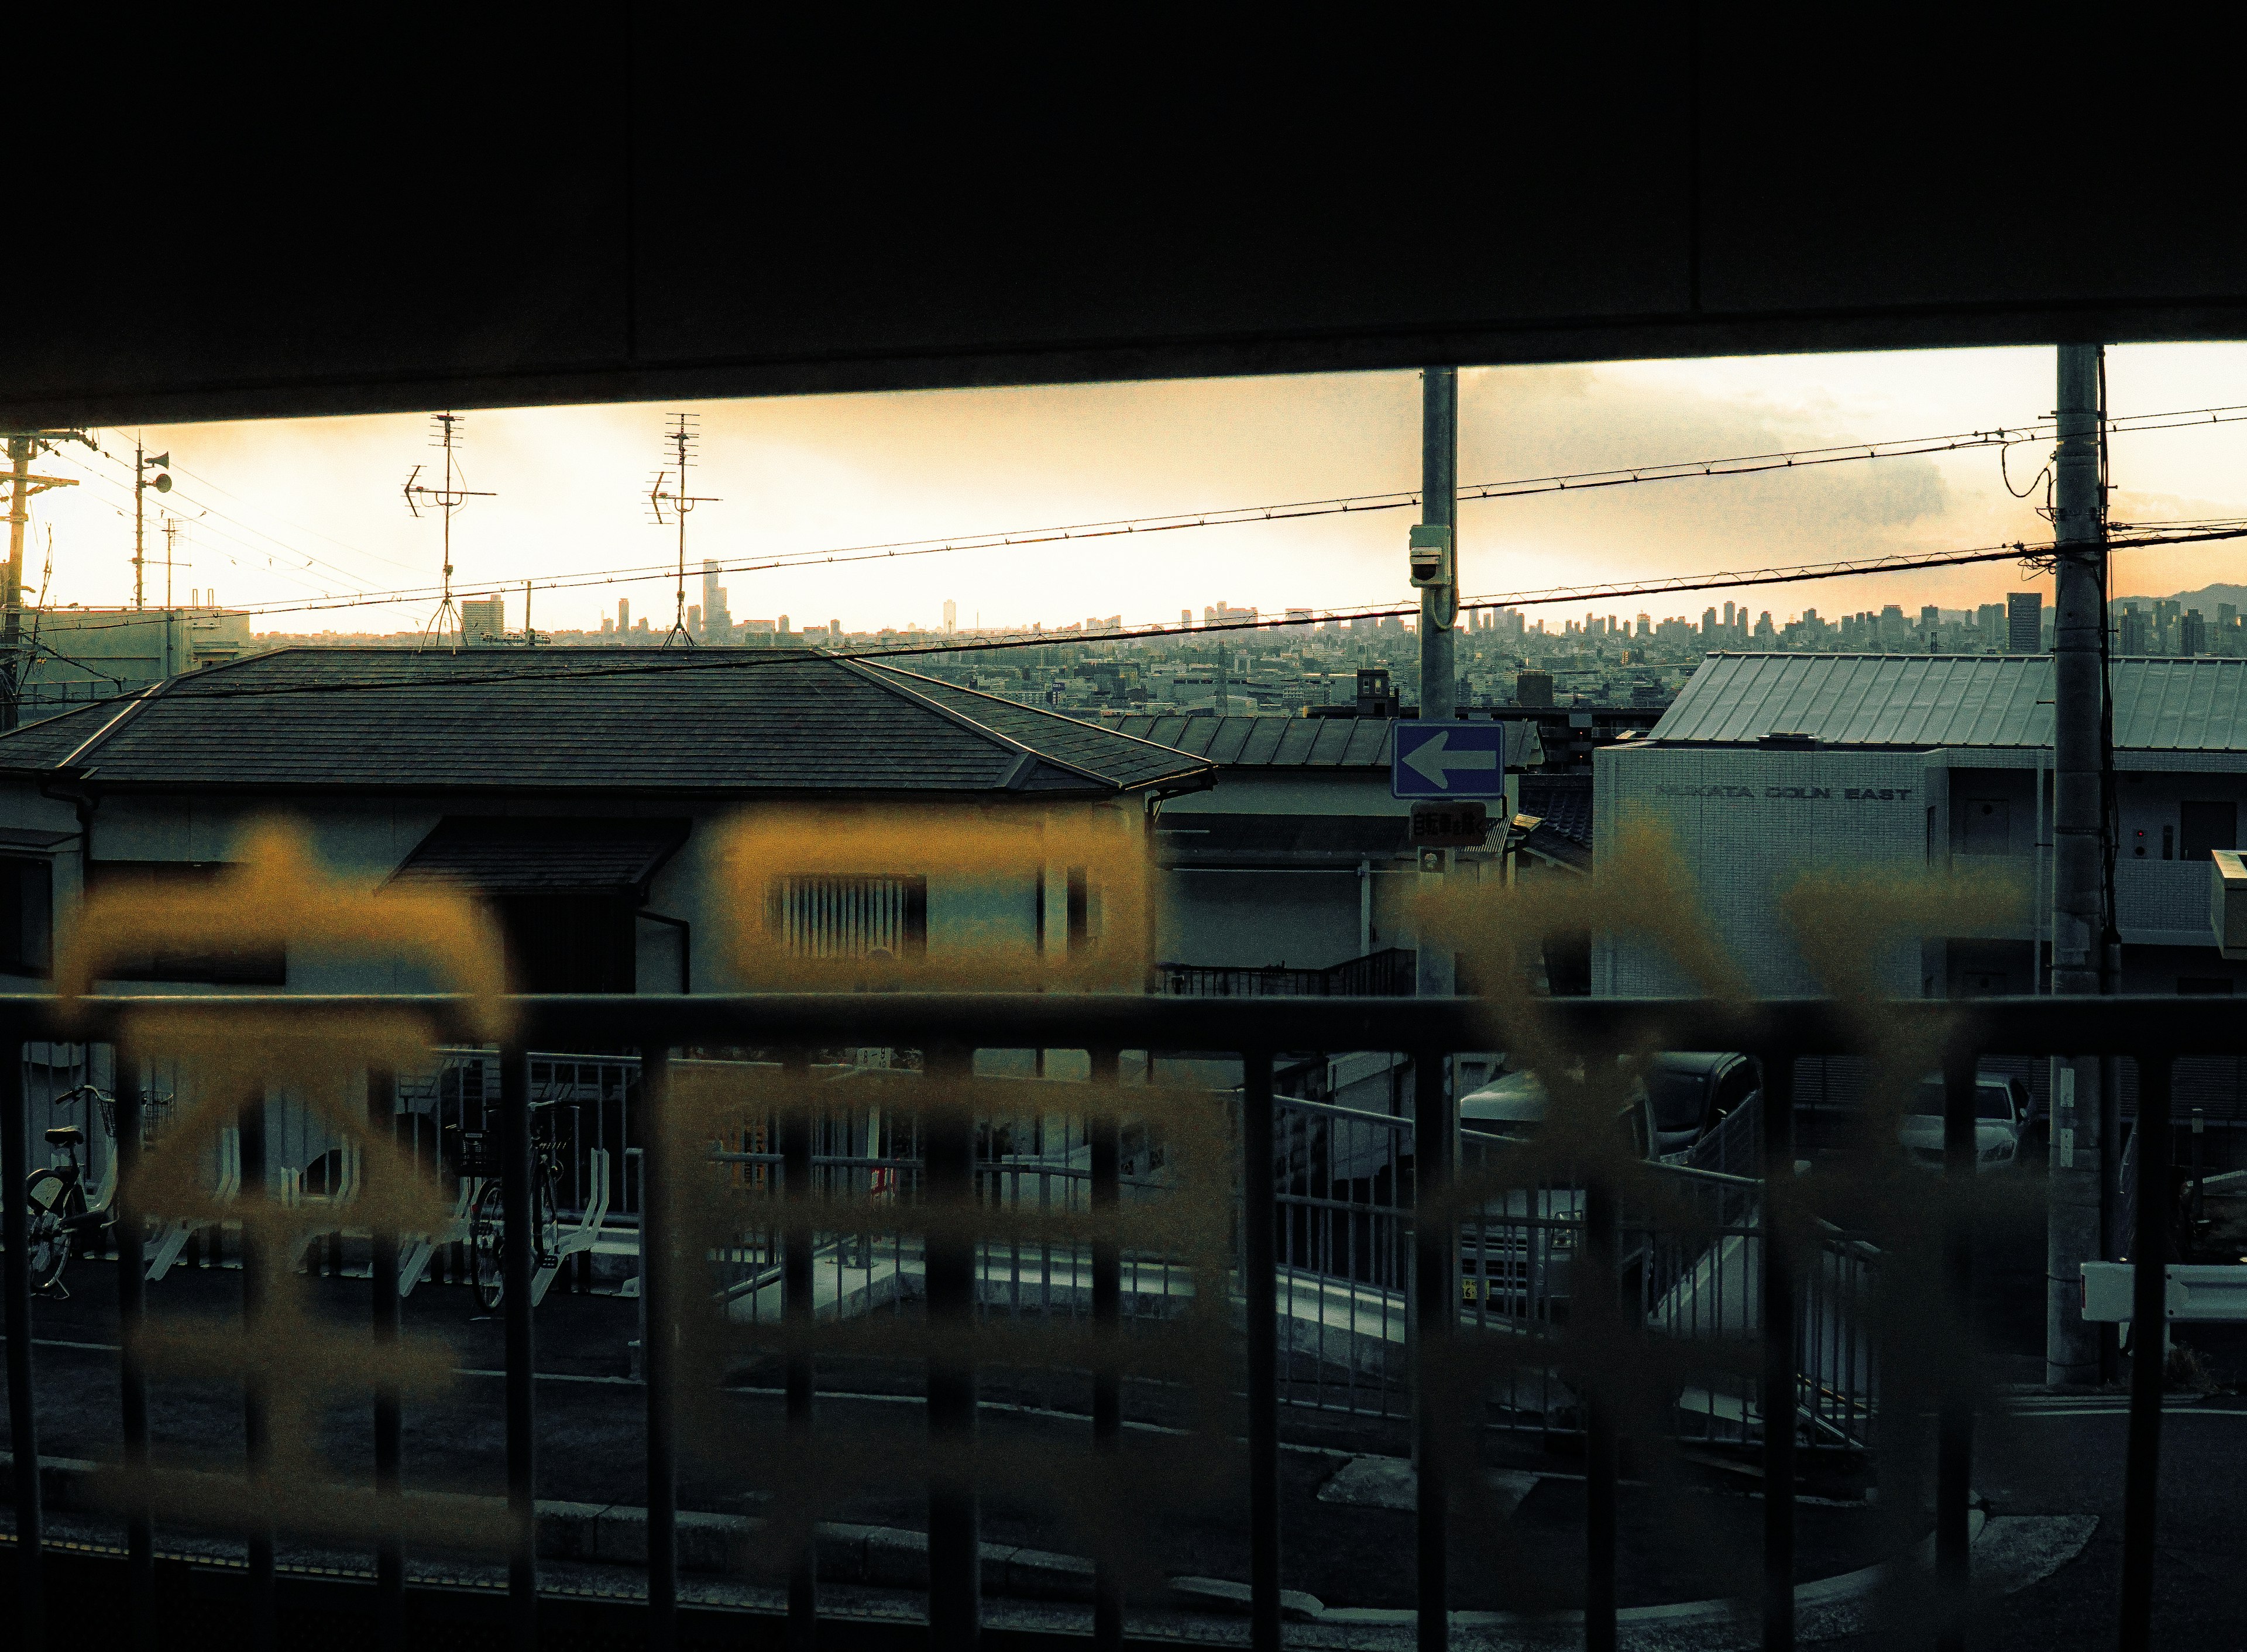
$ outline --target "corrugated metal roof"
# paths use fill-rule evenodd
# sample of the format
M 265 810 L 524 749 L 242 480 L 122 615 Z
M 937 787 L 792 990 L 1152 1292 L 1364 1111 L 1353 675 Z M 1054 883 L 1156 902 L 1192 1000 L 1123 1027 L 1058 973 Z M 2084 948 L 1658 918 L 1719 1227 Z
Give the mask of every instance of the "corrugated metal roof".
M 1381 718 L 1289 718 L 1273 716 L 1150 717 L 1142 715 L 1103 721 L 1099 726 L 1232 767 L 1338 767 L 1388 769 L 1395 720 Z
M 1746 744 L 1779 732 L 1809 734 L 1825 744 L 1914 747 L 2045 747 L 2052 743 L 2052 660 L 2047 656 L 1720 655 L 1710 656 L 1652 731 L 1654 740 L 1682 743 Z M 2247 659 L 2127 659 L 2111 663 L 2117 750 L 2247 751 Z

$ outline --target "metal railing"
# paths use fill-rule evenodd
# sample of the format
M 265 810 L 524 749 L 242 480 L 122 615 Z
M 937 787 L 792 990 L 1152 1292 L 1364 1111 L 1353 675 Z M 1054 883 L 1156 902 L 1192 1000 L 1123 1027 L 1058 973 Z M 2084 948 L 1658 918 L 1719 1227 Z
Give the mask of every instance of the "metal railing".
M 975 1489 L 957 1451 L 975 1430 L 978 1371 L 1041 1366 L 1089 1391 L 1088 1455 L 1051 1464 L 1052 1478 L 1125 1475 L 1123 1379 L 1154 1347 L 1119 1336 L 1143 1266 L 1195 1269 L 1192 1321 L 1229 1329 L 1245 1451 L 1225 1471 L 1248 1506 L 1250 1637 L 1258 1652 L 1280 1647 L 1281 1437 L 1291 1398 L 1393 1414 L 1409 1403 L 1420 1444 L 1417 1520 L 1421 1644 L 1445 1643 L 1452 1507 L 1444 1483 L 1457 1431 L 1482 1423 L 1493 1370 L 1565 1384 L 1575 1403 L 1536 1407 L 1540 1430 L 1573 1409 L 1587 1477 L 1587 1643 L 1614 1645 L 1620 1428 L 1681 1423 L 1759 1458 L 1765 1501 L 1764 1644 L 1793 1645 L 1793 1502 L 1802 1447 L 1861 1445 L 1892 1327 L 1864 1310 L 1890 1259 L 1870 1236 L 1812 1224 L 1782 1244 L 1761 1232 L 1769 1183 L 1711 1173 L 1541 1175 L 1501 1196 L 1472 1144 L 1458 1156 L 1443 1056 L 1508 1042 L 1495 1007 L 1470 1000 L 1215 1001 L 1092 994 L 893 994 L 520 999 L 516 1040 L 495 1056 L 498 1095 L 484 1098 L 509 1165 L 504 1300 L 508 1598 L 516 1644 L 537 1643 L 541 1612 L 529 1188 L 536 1046 L 572 1041 L 641 1050 L 647 1523 L 645 1638 L 659 1648 L 676 1642 L 681 1380 L 700 1267 L 764 1316 L 786 1375 L 790 1442 L 810 1444 L 823 1267 L 838 1297 L 884 1229 L 893 1262 L 918 1246 L 922 1283 L 915 1335 L 890 1349 L 926 1366 L 929 1621 L 939 1644 L 969 1645 L 980 1621 Z M 1861 1052 L 1876 1036 L 1916 1036 L 1945 1050 L 1948 1224 L 1962 1222 L 1974 1179 L 1973 1055 L 1985 1048 L 2138 1057 L 2142 1166 L 2168 1164 L 2169 1070 L 2177 1055 L 2247 1054 L 2247 1027 L 2192 999 L 1889 1003 L 1875 1027 L 1861 1005 L 1582 1000 L 1540 1004 L 1546 1027 L 1578 1049 L 1732 1048 L 1764 1063 L 1763 1165 L 1793 1180 L 1791 1077 L 1797 1057 Z M 888 1095 L 878 1129 L 775 1111 L 768 1137 L 686 1148 L 646 1122 L 676 1105 L 674 1049 L 734 1045 L 796 1051 L 780 1068 L 802 1075 L 814 1049 L 871 1042 L 924 1050 L 932 1076 L 973 1088 L 978 1121 Z M 1237 1051 L 1241 1068 L 1229 1267 L 1239 1303 L 1213 1321 L 1207 1246 L 1114 1223 L 1132 1198 L 1157 1205 L 1185 1197 L 1159 1130 L 1132 1137 L 1127 1121 L 1154 1105 L 1122 1082 L 1119 1051 Z M 146 1306 L 138 1246 L 118 1246 L 123 1444 L 119 1493 L 127 1533 L 115 1586 L 139 1645 L 151 1646 L 170 1583 L 154 1567 Z M 9 1198 L 4 1239 L 18 1645 L 38 1647 L 49 1628 L 38 1443 L 24 1208 Z M 462 1013 L 456 1000 L 208 996 L 94 1000 L 66 1030 L 45 1000 L 0 1000 L 0 1038 L 111 1040 L 140 1010 L 189 1008 L 208 1027 L 334 1026 L 365 1010 L 411 1008 L 447 1027 Z M 1964 1634 L 1971 1393 L 1964 1340 L 1936 1352 L 1936 1587 L 1947 1635 Z M 1273 1096 L 1278 1053 L 1387 1048 L 1411 1056 L 1417 1084 L 1411 1121 Z M 2126 1642 L 2146 1643 L 2162 1372 L 2143 1360 L 2134 1369 L 2123 1541 Z M 383 1640 L 403 1643 L 405 1575 L 398 1391 L 379 1370 L 336 1376 L 372 1385 L 379 1565 L 366 1596 Z M 1306 1275 L 1376 1293 L 1381 1339 L 1379 1376 L 1318 1345 L 1328 1315 L 1299 1341 L 1289 1283 Z M 975 1048 L 1087 1050 L 1092 1075 L 1063 1105 L 970 1077 Z M 697 1186 L 778 1198 L 755 1246 L 681 1253 L 685 1199 Z M 1668 1418 L 1618 1414 L 1629 1389 L 1598 1352 L 1626 1346 L 1669 1372 L 1720 1364 L 1731 1382 L 1663 1388 Z M 250 1540 L 246 1609 L 270 1635 L 277 1595 L 272 1541 L 290 1505 L 257 1494 L 240 1500 Z M 789 1567 L 786 1622 L 803 1647 L 821 1616 L 810 1529 L 778 1522 L 765 1546 Z M 0 1061 L 7 1190 L 24 1186 L 28 1118 L 20 1061 Z M 1120 1555 L 1095 1554 L 1095 1644 L 1124 1640 Z M 397 1280 L 378 1230 L 371 1289 L 378 1348 L 400 1334 Z M 2161 1314 L 2160 1246 L 2140 1242 L 2136 1305 L 2141 1323 Z M 1004 1324 L 1036 1317 L 1091 1330 L 1043 1355 Z M 120 1091 L 123 1188 L 134 1187 L 141 1090 Z M 1942 1251 L 1940 1294 L 1962 1311 L 1970 1284 L 1970 1247 Z M 396 1080 L 377 1072 L 366 1086 L 372 1120 L 397 1117 Z M 1793 1427 L 1764 1426 L 1779 1394 L 1795 1395 Z M 252 1432 L 249 1486 L 277 1464 Z M 1462 1186 L 1482 1187 L 1471 1211 L 1445 1201 Z M 1410 1335 L 1388 1335 L 1398 1294 Z
M 1322 968 L 1205 966 L 1164 963 L 1157 965 L 1159 993 L 1173 996 L 1248 998 L 1282 996 L 1392 997 L 1411 995 L 1415 990 L 1416 952 L 1409 949 L 1388 948 Z

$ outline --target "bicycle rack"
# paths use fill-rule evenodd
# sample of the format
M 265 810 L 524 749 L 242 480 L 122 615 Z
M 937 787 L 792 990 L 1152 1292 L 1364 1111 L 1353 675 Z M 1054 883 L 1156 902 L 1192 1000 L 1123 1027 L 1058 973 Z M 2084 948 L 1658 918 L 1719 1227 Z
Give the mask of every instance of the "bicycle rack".
M 160 1280 L 174 1264 L 193 1235 L 201 1227 L 216 1227 L 217 1224 L 174 1220 L 164 1225 L 150 1240 L 146 1279 L 151 1282 Z M 242 1175 L 241 1143 L 237 1127 L 224 1127 L 219 1133 L 219 1171 L 213 1198 L 220 1204 L 231 1204 L 239 1195 Z
M 424 1278 L 430 1261 L 441 1246 L 468 1240 L 471 1234 L 471 1212 L 482 1184 L 482 1178 L 462 1178 L 452 1219 L 434 1232 L 401 1240 L 399 1289 L 401 1299 L 409 1295 Z
M 610 1202 L 609 1169 L 611 1157 L 606 1149 L 591 1148 L 588 1154 L 589 1171 L 594 1190 L 577 1224 L 560 1237 L 551 1259 L 540 1266 L 533 1279 L 532 1306 L 539 1304 L 566 1258 L 591 1249 L 598 1239 Z
M 324 1205 L 338 1212 L 356 1200 L 360 1188 L 362 1151 L 358 1143 L 347 1139 L 339 1143 L 337 1185 L 327 1194 L 306 1194 L 304 1190 L 304 1168 L 287 1167 L 283 1171 L 282 1204 L 291 1209 Z M 319 1234 L 316 1230 L 298 1232 L 290 1241 L 286 1264 L 294 1268 Z

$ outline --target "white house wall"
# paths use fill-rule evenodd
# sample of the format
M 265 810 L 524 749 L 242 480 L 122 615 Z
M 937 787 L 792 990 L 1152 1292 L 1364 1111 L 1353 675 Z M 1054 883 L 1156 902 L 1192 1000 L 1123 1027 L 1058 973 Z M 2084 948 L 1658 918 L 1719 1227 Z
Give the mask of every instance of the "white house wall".
M 1614 865 L 1625 823 L 1642 816 L 1668 829 L 1685 864 L 1698 870 L 1697 895 L 1707 923 L 1759 993 L 1784 997 L 1822 990 L 1804 963 L 1779 908 L 1787 885 L 1806 870 L 1854 871 L 1888 868 L 1916 872 L 1927 866 L 1930 828 L 1940 834 L 1942 812 L 1922 754 L 1631 747 L 1602 748 L 1595 754 L 1597 864 Z M 1645 941 L 1628 936 L 1603 935 L 1595 942 L 1594 991 L 1620 995 L 1649 995 L 1692 990 Z M 1917 945 L 1888 947 L 1879 961 L 1878 974 L 1889 991 L 1915 997 L 1928 988 Z
M 1169 870 L 1161 875 L 1165 898 L 1158 929 L 1158 953 L 1163 962 L 1222 966 L 1322 968 L 1360 956 L 1360 879 L 1356 870 L 1265 870 L 1212 868 Z
M 97 860 L 222 862 L 240 859 L 245 833 L 260 821 L 283 819 L 306 832 L 311 851 L 343 881 L 371 891 L 389 877 L 443 817 L 449 816 L 686 818 L 693 824 L 688 839 L 652 878 L 646 909 L 691 925 L 692 991 L 726 991 L 739 986 L 724 938 L 732 921 L 762 922 L 762 891 L 747 894 L 729 887 L 722 870 L 723 828 L 745 805 L 685 800 L 608 800 L 534 797 L 495 802 L 429 795 L 297 799 L 283 802 L 184 793 L 118 793 L 100 796 L 92 821 L 92 854 Z M 929 945 L 939 953 L 996 942 L 1028 945 L 1037 934 L 1037 875 L 1034 870 L 991 878 L 936 875 L 929 879 Z M 329 992 L 413 992 L 441 985 L 409 961 L 324 955 L 299 946 L 290 956 L 290 989 Z M 79 821 L 69 801 L 43 797 L 32 784 L 0 782 L 0 826 L 75 835 Z M 680 986 L 680 936 L 674 926 L 643 921 L 638 925 L 636 967 L 641 991 L 673 992 Z M 57 936 L 63 937 L 83 895 L 79 847 L 74 840 L 53 851 Z M 1066 868 L 1055 867 L 1047 878 L 1049 899 L 1065 914 Z M 1137 828 L 1144 812 L 1137 798 L 1116 805 Z M 893 870 L 912 872 L 909 834 Z M 1048 926 L 1049 942 L 1065 932 L 1065 918 Z M 182 992 L 237 990 L 181 984 Z
M 1410 948 L 1417 944 L 1404 911 L 1417 876 L 1415 865 L 1375 863 L 1369 875 L 1372 884 L 1370 935 L 1365 934 L 1363 883 L 1356 865 L 1267 870 L 1221 867 L 1174 867 L 1158 873 L 1159 905 L 1156 948 L 1160 961 L 1205 966 L 1323 968 L 1391 946 Z M 1160 818 L 1165 826 L 1190 828 L 1197 816 L 1230 815 L 1395 818 L 1409 816 L 1412 804 L 1390 795 L 1388 770 L 1356 769 L 1328 771 L 1224 768 L 1213 788 L 1166 802 Z M 1490 815 L 1506 818 L 1506 803 L 1492 802 Z

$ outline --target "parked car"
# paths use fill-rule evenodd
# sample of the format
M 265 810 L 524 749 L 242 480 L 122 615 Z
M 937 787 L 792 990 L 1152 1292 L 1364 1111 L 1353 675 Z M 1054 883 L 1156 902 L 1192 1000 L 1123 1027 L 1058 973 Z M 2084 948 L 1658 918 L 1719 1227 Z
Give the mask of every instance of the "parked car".
M 1460 1232 L 1464 1301 L 1516 1318 L 1541 1318 L 1555 1311 L 1565 1314 L 1572 1294 L 1571 1271 L 1581 1234 L 1584 1195 L 1579 1187 L 1549 1184 L 1506 1191 L 1484 1204 L 1479 1220 L 1463 1223 Z M 1462 1098 L 1458 1104 L 1462 1171 L 1470 1174 L 1484 1168 L 1506 1144 L 1529 1142 L 1543 1126 L 1549 1109 L 1549 1092 L 1533 1072 L 1511 1072 Z M 1651 1113 L 1643 1086 L 1615 1114 L 1615 1125 L 1627 1136 L 1636 1156 L 1647 1157 L 1651 1142 Z
M 1979 1173 L 2012 1168 L 2021 1161 L 2023 1139 L 2034 1109 L 2026 1086 L 2018 1078 L 1985 1071 L 1977 1074 L 1975 1087 L 1977 1168 Z M 1944 1084 L 1941 1075 L 1935 1072 L 1921 1078 L 1912 1107 L 1899 1127 L 1899 1140 L 1911 1163 L 1940 1171 L 1944 1164 Z
M 1684 1160 L 1697 1143 L 1760 1092 L 1760 1069 L 1754 1059 L 1738 1053 L 1665 1052 L 1654 1055 L 1646 1070 L 1645 1085 L 1650 1101 L 1651 1157 L 1664 1163 Z

